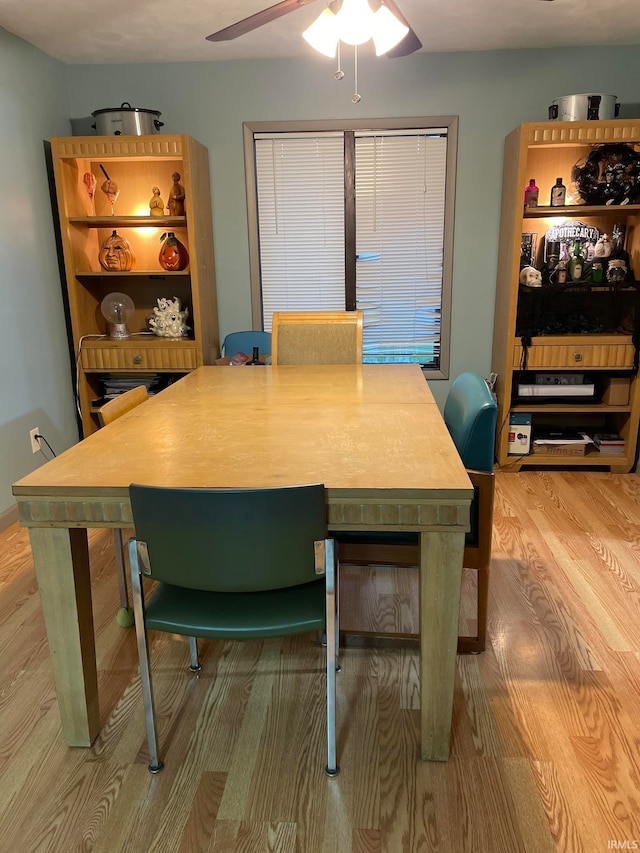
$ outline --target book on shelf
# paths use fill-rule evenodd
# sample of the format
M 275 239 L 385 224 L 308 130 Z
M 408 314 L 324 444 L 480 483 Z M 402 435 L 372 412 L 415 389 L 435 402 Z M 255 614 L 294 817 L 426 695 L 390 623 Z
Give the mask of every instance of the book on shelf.
M 544 429 L 536 429 L 533 442 L 533 454 L 540 454 L 570 456 L 581 456 L 586 454 L 587 446 L 592 444 L 592 440 L 586 433 L 574 430 L 558 428 L 548 428 Z
M 534 433 L 534 443 L 551 445 L 556 444 L 588 444 L 592 443 L 592 439 L 584 432 L 570 429 L 554 428 L 537 428 Z
M 595 433 L 593 436 L 594 445 L 602 452 L 612 453 L 625 451 L 625 441 L 623 437 L 618 434 L 610 433 Z

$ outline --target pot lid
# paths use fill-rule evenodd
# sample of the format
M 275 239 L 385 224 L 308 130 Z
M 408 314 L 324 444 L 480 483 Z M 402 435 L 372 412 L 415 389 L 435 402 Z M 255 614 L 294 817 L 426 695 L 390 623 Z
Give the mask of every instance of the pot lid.
M 157 116 L 161 116 L 161 112 L 154 110 L 142 108 L 132 107 L 129 102 L 123 102 L 120 107 L 108 108 L 97 110 L 90 114 L 94 117 L 100 114 L 118 112 L 130 112 L 149 113 Z

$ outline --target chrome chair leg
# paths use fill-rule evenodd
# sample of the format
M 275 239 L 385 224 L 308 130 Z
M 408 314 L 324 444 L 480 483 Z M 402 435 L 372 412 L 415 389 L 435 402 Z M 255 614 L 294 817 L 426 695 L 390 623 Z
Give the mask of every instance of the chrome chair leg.
M 163 762 L 159 760 L 157 738 L 152 680 L 144 614 L 144 603 L 136 540 L 132 539 L 129 543 L 129 552 L 136 633 L 143 700 L 150 761 L 148 767 L 149 771 L 154 774 L 160 772 L 164 767 Z
M 189 637 L 190 657 L 190 671 L 194 673 L 202 671 L 202 665 L 200 664 L 198 656 L 197 639 L 196 637 Z
M 121 627 L 130 627 L 133 623 L 133 612 L 130 606 L 126 578 L 126 569 L 124 557 L 124 548 L 122 530 L 118 528 L 114 528 L 113 532 L 116 572 L 118 581 L 120 602 L 120 608 L 116 617 L 116 620 Z
M 116 527 L 113 532 L 115 559 L 120 599 L 120 604 L 122 608 L 129 608 L 129 602 L 126 578 L 126 570 L 124 558 L 122 530 Z
M 333 540 L 325 540 L 325 547 L 326 615 L 326 668 L 327 690 L 327 764 L 325 771 L 328 776 L 335 777 L 340 771 L 336 756 L 336 682 L 338 625 L 337 610 L 337 582 Z

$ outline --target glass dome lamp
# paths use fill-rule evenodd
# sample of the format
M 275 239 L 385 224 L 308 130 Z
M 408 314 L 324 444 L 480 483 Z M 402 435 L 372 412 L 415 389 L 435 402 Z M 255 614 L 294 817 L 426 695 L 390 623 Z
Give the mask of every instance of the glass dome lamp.
M 126 294 L 117 292 L 106 294 L 101 303 L 101 312 L 108 324 L 110 337 L 114 339 L 124 339 L 130 337 L 130 332 L 127 324 L 134 312 L 135 306 L 131 297 Z

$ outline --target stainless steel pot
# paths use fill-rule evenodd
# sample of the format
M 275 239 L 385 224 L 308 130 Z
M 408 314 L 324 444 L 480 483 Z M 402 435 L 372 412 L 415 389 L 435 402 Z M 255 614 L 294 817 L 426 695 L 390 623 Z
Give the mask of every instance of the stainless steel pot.
M 612 119 L 618 117 L 620 104 L 616 102 L 617 95 L 597 93 L 564 96 L 554 100 L 549 108 L 549 120 L 572 121 L 599 120 Z
M 144 135 L 158 133 L 164 123 L 158 120 L 161 113 L 157 111 L 132 107 L 129 102 L 123 102 L 120 108 L 110 108 L 98 110 L 91 114 L 96 120 L 92 126 L 96 131 L 98 135 Z

